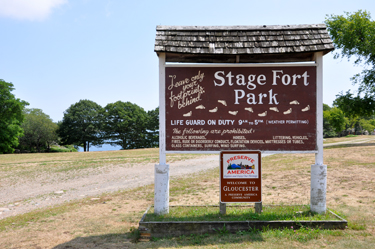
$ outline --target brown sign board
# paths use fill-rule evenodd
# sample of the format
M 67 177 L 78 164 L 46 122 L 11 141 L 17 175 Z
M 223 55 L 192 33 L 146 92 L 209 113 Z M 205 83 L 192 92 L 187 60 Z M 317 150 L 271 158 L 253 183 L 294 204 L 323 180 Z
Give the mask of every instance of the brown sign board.
M 165 124 L 166 130 L 165 143 L 167 152 L 221 151 L 227 150 L 291 151 L 312 152 L 317 150 L 316 141 L 316 66 L 265 66 L 261 67 L 241 66 L 217 66 L 166 66 L 165 71 L 165 105 L 166 109 Z
M 220 202 L 226 203 L 233 202 L 237 203 L 246 202 L 262 202 L 261 181 L 261 153 L 258 151 L 222 151 L 220 154 Z

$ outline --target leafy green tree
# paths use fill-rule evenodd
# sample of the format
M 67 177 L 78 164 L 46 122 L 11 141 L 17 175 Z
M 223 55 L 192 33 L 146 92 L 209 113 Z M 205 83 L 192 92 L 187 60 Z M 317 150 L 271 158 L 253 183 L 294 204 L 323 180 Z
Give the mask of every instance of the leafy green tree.
M 58 133 L 61 139 L 61 143 L 67 145 L 72 144 L 83 147 L 84 151 L 89 151 L 90 144 L 99 146 L 103 144 L 103 138 L 101 135 L 101 127 L 102 125 L 100 115 L 102 108 L 101 106 L 94 102 L 89 100 L 80 100 L 80 101 L 72 105 L 64 112 L 64 116 L 62 121 L 58 123 L 59 126 Z
M 345 12 L 345 15 L 333 15 L 327 16 L 325 23 L 336 47 L 341 53 L 342 58 L 347 57 L 348 59 L 355 57 L 356 59 L 354 63 L 359 64 L 363 63 L 365 69 L 359 74 L 353 76 L 352 79 L 353 83 L 359 85 L 357 96 L 354 96 L 349 90 L 346 94 L 340 93 L 338 96 L 338 101 L 341 102 L 339 107 L 343 110 L 346 115 L 350 115 L 352 120 L 357 115 L 362 116 L 372 115 L 374 109 L 375 95 L 375 21 L 371 20 L 370 12 L 360 10 L 353 13 Z M 335 54 L 335 58 L 340 58 L 340 53 Z M 356 115 L 353 115 L 354 111 Z
M 25 112 L 25 120 L 21 126 L 24 131 L 24 136 L 20 138 L 20 143 L 22 147 L 26 147 L 31 151 L 35 147 L 38 152 L 40 152 L 42 148 L 47 148 L 48 151 L 52 142 L 57 141 L 57 128 L 58 128 L 57 124 L 53 122 L 51 118 L 40 109 L 32 108 L 34 109 L 25 109 L 24 114 Z
M 375 119 L 369 119 L 371 120 L 364 119 L 360 119 L 359 122 L 359 124 L 364 131 L 367 130 L 369 133 L 370 134 L 374 131 L 375 127 Z
M 109 104 L 104 107 L 102 118 L 103 118 L 103 131 L 106 142 L 112 145 L 118 145 L 125 149 L 146 148 L 148 144 L 146 142 L 148 123 L 147 116 L 148 116 L 144 109 L 135 104 L 128 102 L 117 101 L 117 102 Z
M 331 107 L 328 105 L 323 103 L 323 111 L 327 111 L 331 110 Z
M 345 127 L 347 123 L 347 119 L 344 114 L 343 111 L 336 107 L 334 107 L 328 110 L 324 111 L 323 112 L 323 120 L 324 118 L 323 127 L 325 128 L 326 132 L 325 136 L 332 136 L 333 134 L 336 135 L 345 129 Z M 331 133 L 328 132 L 331 131 Z
M 363 116 L 368 117 L 373 115 L 374 114 L 375 106 L 375 102 L 372 97 L 368 96 L 360 97 L 362 96 L 356 95 L 355 95 L 349 91 L 348 90 L 345 94 L 341 93 L 337 95 L 335 101 L 334 100 L 334 105 L 338 107 L 344 112 L 347 117 L 354 120 L 357 117 Z
M 370 125 L 375 126 L 375 118 L 374 117 L 370 117 L 372 118 L 367 121 L 370 123 Z M 375 130 L 375 127 L 374 128 Z M 370 132 L 370 131 L 369 130 L 369 132 Z
M 363 62 L 365 66 L 371 67 L 368 69 L 364 69 L 361 73 L 356 75 L 352 78 L 355 83 L 360 83 L 359 91 L 371 95 L 375 95 L 375 21 L 371 20 L 370 12 L 360 10 L 353 13 L 345 12 L 346 16 L 342 15 L 331 15 L 327 17 L 325 22 L 328 30 L 332 38 L 336 48 L 340 49 L 341 53 L 341 57 L 346 57 L 349 59 L 353 56 L 356 57 L 355 64 Z M 335 58 L 340 57 L 340 55 L 336 53 Z
M 147 112 L 147 130 L 146 137 L 147 147 L 151 148 L 158 147 L 159 145 L 159 107 L 158 107 L 155 109 Z
M 13 153 L 15 148 L 19 143 L 18 138 L 23 135 L 23 131 L 21 127 L 24 118 L 23 111 L 24 107 L 28 105 L 28 103 L 15 97 L 11 92 L 14 90 L 13 84 L 0 79 L 0 154 L 5 153 Z
M 371 97 L 367 95 L 363 97 L 356 95 L 356 96 L 348 91 L 345 95 L 342 93 L 338 95 L 333 104 L 343 111 L 345 115 L 348 119 L 348 126 L 351 128 L 355 128 L 355 131 L 362 130 L 362 128 L 359 122 L 361 118 L 373 116 L 375 108 L 375 102 Z

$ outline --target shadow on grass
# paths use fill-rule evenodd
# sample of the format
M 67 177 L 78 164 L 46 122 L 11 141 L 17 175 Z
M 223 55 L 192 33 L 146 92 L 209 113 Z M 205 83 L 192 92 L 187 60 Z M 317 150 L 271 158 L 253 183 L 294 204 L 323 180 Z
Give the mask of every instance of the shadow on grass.
M 135 244 L 131 242 L 126 233 L 124 234 L 110 234 L 94 236 L 82 237 L 78 237 L 74 239 L 56 246 L 52 249 L 70 249 L 93 248 L 131 248 L 135 247 Z
M 356 144 L 352 143 L 354 144 L 348 144 L 334 145 L 330 146 L 328 145 L 323 148 L 326 149 L 334 149 L 341 148 L 358 147 L 364 147 L 375 146 L 375 143 L 360 143 Z
M 206 234 L 183 236 L 176 237 L 154 238 L 147 242 L 132 242 L 132 234 L 131 232 L 120 234 L 111 234 L 83 237 L 78 237 L 72 240 L 53 247 L 53 249 L 70 249 L 93 248 L 99 249 L 110 248 L 162 248 L 173 248 L 183 246 L 193 246 L 218 245 L 222 245 L 230 243 L 256 242 L 260 242 L 264 241 L 262 234 L 262 231 L 256 230 L 249 230 L 247 231 L 238 231 L 237 233 L 233 234 L 223 231 L 219 231 L 214 234 Z

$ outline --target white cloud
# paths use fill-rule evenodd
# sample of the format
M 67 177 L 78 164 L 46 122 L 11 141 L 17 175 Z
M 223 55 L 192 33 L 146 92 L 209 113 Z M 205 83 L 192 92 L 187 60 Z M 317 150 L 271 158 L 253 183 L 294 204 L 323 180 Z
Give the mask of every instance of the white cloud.
M 38 20 L 42 20 L 48 17 L 54 8 L 58 7 L 68 2 L 68 0 L 0 0 L 0 15 L 2 16 L 9 17 L 17 19 Z

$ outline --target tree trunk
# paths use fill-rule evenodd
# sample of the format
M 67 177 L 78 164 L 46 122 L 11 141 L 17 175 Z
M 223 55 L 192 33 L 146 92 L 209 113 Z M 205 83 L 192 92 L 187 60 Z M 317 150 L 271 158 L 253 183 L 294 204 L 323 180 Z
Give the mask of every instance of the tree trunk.
M 90 148 L 89 142 L 87 142 L 87 150 L 89 153 L 89 146 Z
M 83 144 L 84 152 L 86 152 L 86 140 Z

